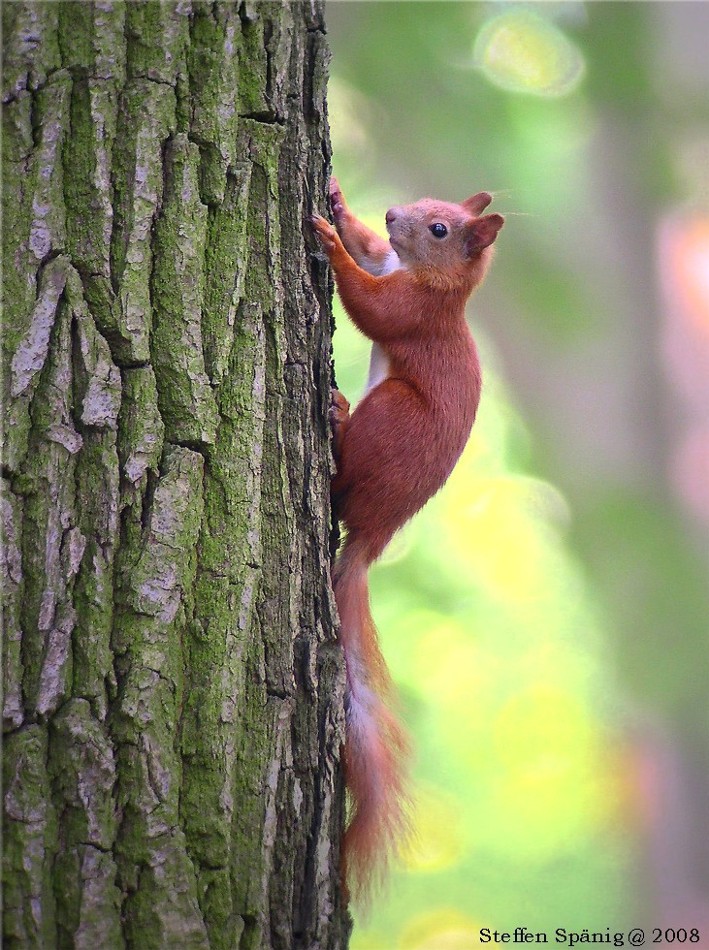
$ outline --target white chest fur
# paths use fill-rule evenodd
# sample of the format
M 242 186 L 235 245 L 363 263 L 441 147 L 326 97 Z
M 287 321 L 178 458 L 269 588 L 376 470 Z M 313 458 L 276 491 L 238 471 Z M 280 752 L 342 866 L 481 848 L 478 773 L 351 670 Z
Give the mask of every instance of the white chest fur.
M 379 344 L 373 342 L 370 357 L 369 373 L 364 395 L 368 394 L 372 389 L 388 378 L 390 371 L 390 365 L 387 355 Z M 392 249 L 382 265 L 370 270 L 377 276 L 383 276 L 403 267 L 397 253 Z
M 370 357 L 369 372 L 364 395 L 368 394 L 372 389 L 388 378 L 390 370 L 390 365 L 388 357 L 379 344 L 373 342 L 371 350 Z

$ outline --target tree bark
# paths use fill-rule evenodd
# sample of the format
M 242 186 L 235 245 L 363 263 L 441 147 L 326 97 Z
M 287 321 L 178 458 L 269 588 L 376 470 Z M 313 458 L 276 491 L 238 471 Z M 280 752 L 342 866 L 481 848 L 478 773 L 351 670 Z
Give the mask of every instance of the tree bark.
M 4 468 L 4 934 L 6 947 L 335 948 L 346 946 L 349 920 L 339 888 L 338 862 L 344 798 L 339 765 L 344 679 L 329 581 L 329 485 L 330 291 L 326 269 L 313 253 L 306 220 L 313 200 L 322 207 L 330 156 L 325 105 L 327 58 L 321 3 L 66 2 L 4 3 Z

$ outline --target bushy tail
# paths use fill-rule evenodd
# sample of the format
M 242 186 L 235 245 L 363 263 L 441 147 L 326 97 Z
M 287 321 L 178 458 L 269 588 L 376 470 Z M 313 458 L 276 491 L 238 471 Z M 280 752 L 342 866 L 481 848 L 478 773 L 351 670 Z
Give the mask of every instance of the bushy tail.
M 341 624 L 341 642 L 344 650 L 347 670 L 345 768 L 346 783 L 351 796 L 352 814 L 345 834 L 343 861 L 347 884 L 356 899 L 365 904 L 371 888 L 382 879 L 391 856 L 399 850 L 408 833 L 406 782 L 409 747 L 408 737 L 392 710 L 393 686 L 378 644 L 377 632 L 370 612 L 367 574 L 370 561 L 366 548 L 351 534 L 340 555 L 335 571 L 334 588 Z

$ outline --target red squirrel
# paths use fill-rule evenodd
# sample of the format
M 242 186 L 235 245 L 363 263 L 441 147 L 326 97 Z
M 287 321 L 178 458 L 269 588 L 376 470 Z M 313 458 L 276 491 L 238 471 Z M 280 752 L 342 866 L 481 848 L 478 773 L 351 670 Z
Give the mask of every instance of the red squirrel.
M 373 343 L 367 392 L 350 416 L 348 402 L 335 390 L 330 414 L 336 472 L 332 487 L 334 512 L 346 529 L 346 539 L 334 566 L 333 585 L 341 624 L 340 637 L 346 660 L 346 739 L 344 749 L 345 778 L 352 802 L 352 814 L 343 842 L 343 867 L 348 888 L 361 897 L 376 882 L 407 833 L 406 781 L 408 740 L 392 709 L 392 687 L 369 608 L 367 572 L 395 534 L 445 483 L 469 439 L 480 397 L 481 373 L 476 348 L 464 315 L 466 300 L 483 279 L 491 261 L 494 241 L 505 220 L 498 214 L 481 215 L 493 198 L 483 191 L 458 204 L 424 198 L 413 204 L 391 208 L 386 214 L 389 243 L 361 223 L 350 210 L 334 177 L 330 183 L 330 202 L 335 228 L 319 215 L 312 216 L 313 229 L 332 266 L 340 298 L 352 321 Z

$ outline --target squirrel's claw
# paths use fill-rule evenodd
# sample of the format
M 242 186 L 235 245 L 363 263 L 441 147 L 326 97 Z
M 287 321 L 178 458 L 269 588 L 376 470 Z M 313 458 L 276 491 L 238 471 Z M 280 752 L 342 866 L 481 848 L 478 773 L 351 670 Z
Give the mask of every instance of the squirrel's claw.
M 338 223 L 347 210 L 347 206 L 338 182 L 336 178 L 331 176 L 329 186 L 329 193 L 330 205 L 335 222 Z
M 316 237 L 321 245 L 326 251 L 331 250 L 336 246 L 336 231 L 326 219 L 317 214 L 313 214 L 310 219 L 311 224 Z

